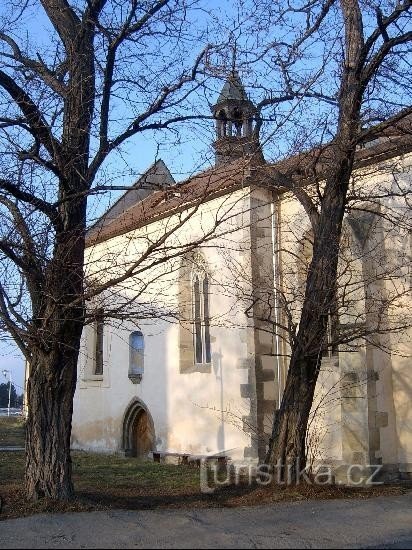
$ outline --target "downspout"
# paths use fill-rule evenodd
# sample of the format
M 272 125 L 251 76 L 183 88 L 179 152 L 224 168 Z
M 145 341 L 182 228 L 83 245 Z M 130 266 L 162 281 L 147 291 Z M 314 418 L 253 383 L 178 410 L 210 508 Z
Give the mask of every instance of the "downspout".
M 277 215 L 275 201 L 275 194 L 273 194 L 271 204 L 271 220 L 272 242 L 273 279 L 275 307 L 275 321 L 276 325 L 275 330 L 275 353 L 277 374 L 278 386 L 278 409 L 280 408 L 283 392 L 283 385 L 281 364 L 280 355 L 281 350 L 279 332 L 280 318 L 279 295 L 280 272 L 279 265 L 280 267 L 278 246 L 279 240 L 279 224 L 277 219 Z

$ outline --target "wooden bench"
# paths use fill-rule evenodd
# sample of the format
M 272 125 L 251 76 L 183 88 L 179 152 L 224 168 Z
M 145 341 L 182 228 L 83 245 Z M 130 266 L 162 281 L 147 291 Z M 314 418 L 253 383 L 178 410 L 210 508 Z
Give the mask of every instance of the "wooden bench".
M 169 457 L 172 458 L 177 458 L 178 464 L 188 464 L 190 454 L 182 453 L 163 452 L 159 451 L 154 451 L 152 452 L 153 460 L 154 462 L 159 463 L 164 459 Z
M 211 462 L 217 462 L 218 465 L 225 465 L 230 459 L 230 457 L 223 455 L 192 455 L 188 453 L 167 452 L 159 451 L 152 451 L 153 461 L 157 463 L 161 463 L 163 459 L 172 458 L 176 458 L 178 465 L 183 465 L 194 464 L 199 467 L 202 461 Z

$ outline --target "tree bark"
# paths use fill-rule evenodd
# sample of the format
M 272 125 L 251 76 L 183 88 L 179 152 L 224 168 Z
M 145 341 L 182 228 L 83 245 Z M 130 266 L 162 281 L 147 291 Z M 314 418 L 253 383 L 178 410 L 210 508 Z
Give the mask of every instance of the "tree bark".
M 306 437 L 308 422 L 322 359 L 322 353 L 326 347 L 328 316 L 335 313 L 332 309 L 335 302 L 335 290 L 339 245 L 344 209 L 345 186 L 342 187 L 341 182 L 348 167 L 346 160 L 341 161 L 342 170 L 328 182 L 318 227 L 315 235 L 313 257 L 309 269 L 305 296 L 296 343 L 293 349 L 284 393 L 281 405 L 274 422 L 269 448 L 266 459 L 268 463 L 281 468 L 280 480 L 293 483 L 299 481 L 298 474 L 306 465 Z
M 297 336 L 294 344 L 282 403 L 275 419 L 266 460 L 270 464 L 282 468 L 280 479 L 292 483 L 300 482 L 298 474 L 306 465 L 306 437 L 309 419 L 322 359 L 322 353 L 327 336 L 327 326 L 329 315 L 337 315 L 332 309 L 334 304 L 340 241 L 347 193 L 355 156 L 364 86 L 362 79 L 364 40 L 362 18 L 358 0 L 340 0 L 345 26 L 345 53 L 339 100 L 339 117 L 335 139 L 332 144 L 332 155 L 326 178 L 319 219 L 314 231 L 313 257 L 309 268 L 304 301 Z
M 83 272 L 85 240 L 86 198 L 68 201 L 66 206 L 67 222 L 61 234 L 56 235 L 56 243 L 52 262 L 46 270 L 47 274 L 46 280 L 47 290 L 38 298 L 39 308 L 34 314 L 36 333 L 34 337 L 28 384 L 28 399 L 29 409 L 26 438 L 26 495 L 29 500 L 36 500 L 44 497 L 59 500 L 70 500 L 74 491 L 71 476 L 70 442 L 74 394 L 77 380 L 77 364 L 84 318 L 83 283 L 84 276 Z M 73 179 L 72 188 L 77 188 Z
M 28 382 L 28 397 L 30 405 L 26 431 L 26 497 L 31 500 L 37 500 L 43 497 L 58 500 L 70 500 L 74 492 L 72 480 L 72 469 L 70 451 L 70 442 L 73 400 L 76 383 L 76 368 L 78 353 L 76 349 L 70 350 L 63 343 L 59 349 L 54 350 L 48 355 L 36 354 L 31 366 L 31 375 Z
M 43 5 L 51 21 L 63 42 L 67 57 L 68 81 L 64 104 L 62 137 L 58 152 L 54 152 L 59 174 L 59 228 L 56 232 L 52 258 L 44 270 L 44 290 L 35 302 L 40 305 L 33 311 L 34 329 L 28 385 L 28 399 L 29 411 L 26 440 L 26 495 L 28 499 L 35 500 L 45 497 L 58 500 L 72 499 L 73 491 L 70 445 L 74 394 L 77 378 L 77 363 L 85 314 L 84 301 L 84 259 L 87 199 L 86 194 L 92 184 L 87 177 L 90 148 L 90 132 L 95 100 L 94 34 L 96 22 L 94 18 L 106 2 L 93 2 L 96 13 L 89 12 L 83 23 L 66 2 L 42 0 Z

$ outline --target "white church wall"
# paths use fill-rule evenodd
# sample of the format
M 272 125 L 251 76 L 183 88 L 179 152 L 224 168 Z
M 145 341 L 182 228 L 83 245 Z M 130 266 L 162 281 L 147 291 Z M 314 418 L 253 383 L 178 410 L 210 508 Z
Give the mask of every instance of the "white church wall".
M 154 420 L 157 450 L 207 454 L 230 449 L 231 456 L 243 457 L 243 449 L 250 443 L 250 435 L 243 433 L 242 416 L 250 407 L 250 399 L 240 397 L 240 385 L 246 382 L 247 371 L 239 367 L 239 359 L 247 357 L 247 347 L 245 335 L 246 321 L 233 295 L 225 290 L 224 280 L 230 276 L 223 252 L 229 250 L 238 257 L 243 269 L 247 269 L 247 258 L 244 254 L 246 231 L 241 226 L 248 223 L 248 211 L 245 191 L 239 191 L 231 196 L 214 200 L 202 206 L 190 222 L 176 232 L 169 244 L 173 245 L 202 237 L 213 225 L 217 218 L 227 217 L 213 241 L 201 247 L 212 273 L 211 308 L 212 367 L 210 374 L 201 373 L 179 374 L 179 359 L 178 324 L 164 320 L 144 321 L 139 323 L 139 329 L 143 332 L 145 340 L 144 373 L 140 384 L 133 385 L 127 377 L 129 360 L 128 335 L 133 328 L 129 322 L 119 329 L 113 323 L 105 325 L 104 372 L 101 380 L 89 376 L 91 356 L 90 339 L 92 327 L 85 328 L 79 371 L 79 381 L 75 397 L 75 408 L 73 422 L 73 447 L 115 452 L 120 450 L 123 418 L 128 405 L 135 396 L 145 404 Z M 174 223 L 169 219 L 100 244 L 89 250 L 88 270 L 102 281 L 124 269 L 125 265 L 139 255 L 147 244 L 146 236 L 153 239 L 162 235 Z M 173 271 L 155 282 L 139 297 L 139 302 L 156 303 L 157 310 L 172 311 L 177 307 L 177 269 L 180 258 L 167 264 Z M 130 281 L 123 285 L 116 296 L 110 293 L 102 299 L 102 304 L 107 310 L 111 300 L 132 296 L 138 286 Z M 156 267 L 146 272 L 145 276 L 159 275 L 160 268 Z M 232 232 L 235 223 L 240 230 Z
M 397 476 L 399 470 L 412 473 L 412 432 L 406 427 L 412 424 L 412 409 L 406 395 L 411 391 L 410 373 L 412 350 L 412 333 L 410 327 L 412 319 L 411 287 L 410 268 L 411 264 L 410 241 L 411 212 L 403 197 L 406 191 L 410 192 L 412 155 L 406 155 L 374 165 L 359 172 L 356 184 L 361 189 L 364 200 L 357 203 L 358 217 L 362 222 L 358 228 L 362 251 L 363 275 L 366 282 L 366 327 L 379 327 L 369 335 L 366 350 L 369 447 L 369 463 L 382 464 L 387 477 L 391 475 Z
M 386 335 L 383 342 L 390 350 L 390 354 L 375 350 L 380 359 L 379 378 L 377 382 L 377 421 L 380 426 L 380 449 L 383 463 L 393 466 L 394 471 L 398 469 L 406 477 L 412 478 L 412 407 L 411 403 L 412 385 L 412 331 L 410 327 L 412 318 L 412 235 L 410 231 L 412 216 L 410 205 L 406 209 L 402 193 L 406 190 L 410 191 L 412 184 L 412 154 L 404 156 L 388 165 L 388 174 L 381 174 L 381 185 L 391 186 L 394 195 L 383 201 L 382 209 L 398 218 L 395 226 L 384 223 L 385 262 L 390 275 L 384 278 L 385 297 L 387 301 L 387 322 L 390 332 Z M 402 330 L 402 326 L 409 327 Z M 395 170 L 395 175 L 390 173 Z
M 412 381 L 412 348 L 411 344 L 412 338 L 412 332 L 409 328 L 408 334 L 409 342 L 403 342 L 398 346 L 399 352 L 397 356 L 392 358 L 393 373 L 394 400 L 396 415 L 396 432 L 398 441 L 397 450 L 397 461 L 400 471 L 405 477 L 412 478 L 412 407 L 411 403 Z
M 349 345 L 340 347 L 339 357 L 334 366 L 324 358 L 312 414 L 316 411 L 311 432 L 315 441 L 319 442 L 318 431 L 328 431 L 323 448 L 323 457 L 339 457 L 341 445 L 341 458 L 344 463 L 383 464 L 387 474 L 399 469 L 411 473 L 412 426 L 412 409 L 410 405 L 411 377 L 411 329 L 397 331 L 402 324 L 411 325 L 411 235 L 403 228 L 403 222 L 410 227 L 410 209 L 406 208 L 401 194 L 411 185 L 411 154 L 403 157 L 360 170 L 355 174 L 354 184 L 360 193 L 355 210 L 349 214 L 343 230 L 349 230 L 349 240 L 344 238 L 344 247 L 340 265 L 339 287 L 341 291 L 340 323 L 344 327 L 356 324 L 372 331 L 368 338 L 369 344 L 357 340 Z M 309 223 L 302 208 L 294 201 L 285 196 L 282 212 L 283 257 L 284 281 L 291 290 L 288 294 L 293 318 L 297 321 L 301 299 L 299 295 L 299 279 L 294 258 L 299 255 L 298 242 L 309 228 Z M 322 417 L 316 407 L 324 398 L 329 404 Z M 374 334 L 371 328 L 379 325 L 381 334 Z M 395 196 L 389 198 L 384 196 L 392 190 Z M 385 217 L 392 218 L 392 223 L 385 222 Z M 380 216 L 373 215 L 377 208 Z M 341 406 L 335 407 L 339 399 Z

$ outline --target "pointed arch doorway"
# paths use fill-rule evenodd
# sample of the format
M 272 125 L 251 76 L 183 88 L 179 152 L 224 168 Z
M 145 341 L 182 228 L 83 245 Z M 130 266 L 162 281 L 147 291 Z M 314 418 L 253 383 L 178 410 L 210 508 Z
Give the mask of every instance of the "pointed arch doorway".
M 142 459 L 147 458 L 150 452 L 155 450 L 155 433 L 153 420 L 146 406 L 141 401 L 136 399 L 129 406 L 125 414 L 123 425 L 123 448 L 126 456 L 130 457 L 134 457 Z

